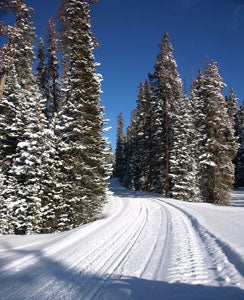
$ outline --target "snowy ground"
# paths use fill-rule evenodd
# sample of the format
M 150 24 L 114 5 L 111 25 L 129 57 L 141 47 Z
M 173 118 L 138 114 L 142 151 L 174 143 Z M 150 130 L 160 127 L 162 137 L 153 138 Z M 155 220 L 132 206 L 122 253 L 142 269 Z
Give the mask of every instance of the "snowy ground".
M 115 194 L 108 195 L 109 201 L 105 208 L 101 219 L 95 222 L 65 233 L 36 236 L 0 236 L 0 299 L 24 300 L 29 299 L 116 300 L 120 299 L 147 300 L 184 300 L 199 299 L 244 300 L 244 190 L 233 193 L 233 207 L 223 207 L 207 204 L 196 204 L 161 198 L 156 195 L 130 191 L 120 187 L 116 180 L 112 180 L 111 189 Z

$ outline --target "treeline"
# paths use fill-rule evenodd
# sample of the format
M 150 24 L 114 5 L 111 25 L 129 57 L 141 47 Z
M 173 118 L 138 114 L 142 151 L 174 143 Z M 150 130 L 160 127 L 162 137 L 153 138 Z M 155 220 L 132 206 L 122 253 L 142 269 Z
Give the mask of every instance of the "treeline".
M 0 234 L 17 234 L 46 233 L 67 230 L 94 219 L 105 201 L 106 181 L 108 169 L 107 158 L 108 153 L 106 140 L 102 135 L 106 121 L 104 119 L 104 109 L 100 104 L 100 88 L 101 76 L 96 73 L 96 63 L 94 62 L 93 51 L 96 44 L 91 28 L 89 4 L 82 0 L 62 0 L 60 5 L 58 22 L 51 18 L 48 23 L 48 32 L 46 42 L 40 39 L 37 56 L 36 70 L 33 70 L 35 36 L 35 29 L 32 21 L 33 9 L 26 6 L 25 0 L 0 0 L 0 11 L 15 18 L 12 26 L 0 22 L 0 34 L 5 38 L 6 42 L 0 50 L 0 187 Z
M 225 98 L 222 93 L 225 87 L 215 62 L 207 64 L 203 73 L 201 69 L 191 85 L 190 96 L 182 92 L 182 81 L 177 71 L 177 65 L 173 55 L 173 48 L 166 33 L 160 44 L 160 50 L 155 63 L 153 74 L 149 74 L 147 80 L 139 84 L 137 106 L 131 115 L 131 121 L 125 134 L 123 127 L 123 117 L 121 113 L 118 118 L 117 129 L 116 159 L 114 169 L 114 173 L 126 187 L 136 190 L 157 192 L 166 196 L 186 201 L 205 202 L 224 204 L 228 204 L 231 190 L 236 186 L 244 186 L 244 104 L 238 109 L 238 100 L 232 88 Z

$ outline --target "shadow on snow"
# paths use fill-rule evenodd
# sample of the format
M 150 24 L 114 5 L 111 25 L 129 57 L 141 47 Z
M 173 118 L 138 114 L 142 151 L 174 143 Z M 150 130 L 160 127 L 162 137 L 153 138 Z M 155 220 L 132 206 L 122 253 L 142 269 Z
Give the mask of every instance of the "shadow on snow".
M 162 281 L 150 280 L 127 276 L 122 276 L 102 274 L 103 275 L 93 274 L 87 274 L 75 267 L 70 268 L 63 262 L 56 261 L 47 256 L 41 251 L 11 250 L 6 242 L 3 247 L 11 253 L 20 258 L 30 257 L 34 258 L 33 263 L 27 267 L 21 270 L 16 270 L 11 274 L 7 272 L 0 274 L 0 299 L 22 300 L 31 299 L 38 299 L 42 300 L 49 299 L 87 300 L 91 299 L 116 300 L 123 300 L 127 299 L 140 300 L 208 300 L 244 300 L 244 290 L 234 287 L 220 287 L 200 285 L 194 285 L 177 282 L 178 283 L 170 283 Z

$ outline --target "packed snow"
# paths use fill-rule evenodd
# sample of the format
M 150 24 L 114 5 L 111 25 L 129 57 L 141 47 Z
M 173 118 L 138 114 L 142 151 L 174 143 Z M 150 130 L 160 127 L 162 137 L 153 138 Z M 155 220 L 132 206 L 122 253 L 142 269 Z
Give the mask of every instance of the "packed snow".
M 27 299 L 122 300 L 163 300 L 219 299 L 244 300 L 244 190 L 235 191 L 232 197 L 233 206 L 226 207 L 203 203 L 189 203 L 165 198 L 154 194 L 130 191 L 120 186 L 115 178 L 111 182 L 111 191 L 108 195 L 108 202 L 99 220 L 67 232 L 54 234 L 25 236 L 0 236 L 0 299 L 23 300 Z

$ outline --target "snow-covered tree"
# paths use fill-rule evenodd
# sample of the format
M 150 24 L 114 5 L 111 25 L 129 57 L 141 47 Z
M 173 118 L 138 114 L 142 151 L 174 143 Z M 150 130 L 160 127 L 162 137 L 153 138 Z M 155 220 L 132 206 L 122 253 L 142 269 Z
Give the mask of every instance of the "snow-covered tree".
M 60 103 L 61 99 L 60 90 L 59 73 L 58 71 L 59 67 L 57 55 L 58 47 L 58 39 L 54 19 L 50 18 L 48 23 L 47 52 L 47 60 L 48 58 L 47 67 L 47 102 L 48 100 L 47 107 L 47 117 L 52 124 L 53 117 L 54 119 L 60 109 Z
M 183 100 L 177 108 L 176 107 L 177 113 L 175 114 L 174 133 L 174 142 L 172 146 L 171 152 L 170 165 L 170 173 L 172 184 L 172 197 L 180 200 L 189 201 L 200 201 L 196 199 L 197 189 L 197 182 L 196 165 L 195 156 L 194 137 L 195 132 L 194 127 L 194 123 L 191 104 L 190 100 L 185 96 Z
M 148 79 L 146 82 L 139 85 L 138 105 L 138 145 L 139 165 L 139 186 L 140 190 L 150 191 L 152 188 L 153 156 L 153 134 L 152 136 L 153 130 L 152 126 L 153 122 L 153 114 L 155 107 L 155 99 L 153 89 Z
M 229 116 L 235 131 L 235 135 L 237 135 L 238 117 L 238 103 L 239 99 L 237 98 L 233 89 L 234 88 L 231 88 L 227 97 L 226 98 L 227 103 L 228 111 Z
M 207 138 L 206 133 L 204 133 L 204 121 L 206 117 L 204 112 L 204 108 L 205 102 L 204 104 L 203 83 L 204 78 L 201 70 L 199 70 L 196 79 L 193 80 L 191 87 L 191 95 L 189 103 L 190 115 L 193 119 L 193 125 L 192 132 L 189 145 L 191 150 L 190 152 L 192 160 L 192 171 L 195 176 L 195 180 L 192 184 L 194 192 L 193 197 L 194 201 L 198 202 L 202 202 L 207 201 L 203 197 L 201 190 L 202 183 L 201 178 L 201 174 L 200 163 L 199 158 L 201 154 L 205 153 L 205 146 Z
M 116 140 L 115 159 L 114 172 L 114 176 L 118 177 L 121 183 L 123 183 L 125 174 L 125 145 L 124 126 L 124 122 L 122 113 L 121 112 L 118 116 L 117 121 L 117 136 Z
M 224 97 L 221 92 L 222 92 L 225 86 L 219 74 L 216 63 L 212 62 L 206 68 L 202 84 L 202 102 L 203 104 L 201 113 L 204 116 L 201 120 L 199 134 L 201 134 L 204 138 L 201 143 L 203 145 L 200 153 L 199 160 L 201 176 L 201 190 L 204 201 L 213 203 L 224 204 L 228 204 L 231 190 L 232 190 L 234 181 L 234 166 L 232 162 L 236 154 L 236 142 L 233 125 L 228 114 L 228 108 Z
M 236 160 L 236 183 L 235 181 L 236 187 L 244 187 L 244 102 L 243 102 L 238 111 L 237 133 L 238 135 L 238 150 Z
M 63 209 L 60 213 L 60 222 L 65 219 L 66 223 L 62 229 L 67 226 L 71 227 L 76 226 L 93 219 L 103 204 L 105 199 L 106 179 L 107 178 L 106 167 L 106 159 L 105 150 L 107 146 L 102 134 L 104 124 L 103 113 L 103 109 L 100 104 L 100 88 L 101 76 L 96 73 L 96 66 L 92 52 L 94 48 L 94 42 L 91 28 L 89 7 L 87 1 L 77 0 L 68 0 L 63 2 L 63 6 L 61 18 L 67 34 L 66 36 L 70 48 L 66 52 L 68 56 L 65 59 L 69 67 L 69 82 L 70 86 L 69 95 L 66 100 L 60 113 L 60 122 L 57 129 L 63 140 L 61 147 L 61 157 L 63 161 L 64 182 L 63 189 Z M 67 44 L 64 43 L 62 47 L 66 48 Z
M 170 42 L 167 32 L 163 37 L 162 41 L 160 44 L 160 51 L 155 64 L 155 71 L 153 77 L 155 84 L 156 82 L 157 89 L 156 93 L 158 98 L 157 102 L 156 123 L 158 127 L 155 132 L 155 140 L 159 144 L 154 146 L 159 148 L 158 149 L 157 165 L 159 177 L 154 179 L 156 184 L 158 185 L 158 191 L 160 192 L 164 191 L 166 197 L 170 196 L 171 188 L 170 163 L 171 148 L 173 143 L 174 130 L 173 128 L 175 121 L 176 108 L 179 106 L 182 98 L 182 85 L 181 80 L 177 71 L 177 65 L 173 55 L 173 48 Z
M 22 110 L 22 103 L 24 98 L 24 94 L 19 82 L 15 67 L 13 65 L 8 72 L 8 74 L 3 94 L 2 102 L 0 104 L 0 153 L 1 185 L 2 186 L 0 200 L 2 205 L 1 212 L 2 216 L 0 222 L 5 225 L 2 233 L 13 233 L 13 228 L 11 229 L 11 224 L 10 220 L 11 214 L 10 209 L 11 199 L 4 196 L 4 189 L 9 185 L 8 177 L 9 171 L 12 165 L 17 146 L 23 133 L 23 115 L 21 114 Z
M 37 83 L 39 87 L 41 94 L 42 92 L 43 98 L 47 99 L 48 95 L 47 90 L 48 77 L 47 70 L 46 59 L 45 46 L 42 38 L 40 38 L 38 48 L 37 58 L 38 60 L 37 68 L 37 73 L 36 75 L 37 79 Z M 45 112 L 46 114 L 47 116 L 47 112 Z

